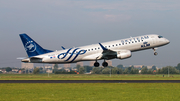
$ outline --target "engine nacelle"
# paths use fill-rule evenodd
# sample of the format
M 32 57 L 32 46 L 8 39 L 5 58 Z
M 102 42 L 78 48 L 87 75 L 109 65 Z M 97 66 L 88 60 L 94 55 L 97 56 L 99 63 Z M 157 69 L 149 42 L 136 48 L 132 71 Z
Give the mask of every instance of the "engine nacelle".
M 132 56 L 131 51 L 127 50 L 121 50 L 123 51 L 118 51 L 117 54 L 117 58 L 119 59 L 123 59 L 130 58 Z

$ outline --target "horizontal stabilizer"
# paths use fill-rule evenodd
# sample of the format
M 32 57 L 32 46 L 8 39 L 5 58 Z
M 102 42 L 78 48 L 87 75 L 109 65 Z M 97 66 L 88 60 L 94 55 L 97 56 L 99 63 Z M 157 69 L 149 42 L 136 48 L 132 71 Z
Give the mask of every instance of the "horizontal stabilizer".
M 16 59 L 22 60 L 28 58 L 26 57 L 19 57 Z
M 66 49 L 62 46 L 61 46 L 64 51 Z

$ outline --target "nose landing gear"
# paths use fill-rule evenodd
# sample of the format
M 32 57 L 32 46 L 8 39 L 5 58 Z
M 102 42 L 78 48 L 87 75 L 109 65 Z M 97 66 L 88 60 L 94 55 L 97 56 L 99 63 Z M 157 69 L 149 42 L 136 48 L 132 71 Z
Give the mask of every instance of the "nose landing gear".
M 157 56 L 159 54 L 156 52 L 156 48 L 153 48 L 154 52 L 154 55 Z

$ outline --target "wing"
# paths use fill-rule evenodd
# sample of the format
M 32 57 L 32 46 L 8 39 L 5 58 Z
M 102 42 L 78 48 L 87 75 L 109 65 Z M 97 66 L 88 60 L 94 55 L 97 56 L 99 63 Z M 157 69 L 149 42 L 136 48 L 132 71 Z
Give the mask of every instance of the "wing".
M 103 50 L 102 55 L 97 58 L 106 59 L 108 60 L 109 59 L 117 58 L 117 52 L 112 50 L 108 49 L 101 44 L 100 42 L 99 44 Z
M 112 50 L 108 49 L 105 47 L 100 43 L 99 44 L 103 50 L 102 54 L 96 58 L 99 59 L 106 59 L 107 60 L 117 58 L 121 59 L 125 59 L 131 57 L 131 51 L 129 50 Z

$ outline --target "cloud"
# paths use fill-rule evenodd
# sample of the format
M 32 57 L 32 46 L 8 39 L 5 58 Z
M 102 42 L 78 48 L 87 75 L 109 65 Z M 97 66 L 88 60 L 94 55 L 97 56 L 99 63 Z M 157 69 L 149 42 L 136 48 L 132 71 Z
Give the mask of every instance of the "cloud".
M 93 18 L 97 18 L 93 20 L 95 20 L 102 23 L 105 21 L 106 22 L 122 22 L 127 21 L 131 19 L 131 16 L 123 14 L 108 14 L 100 13 L 96 13 L 91 15 L 95 17 Z
M 127 21 L 131 19 L 139 14 L 139 15 L 144 14 L 141 16 L 146 15 L 151 15 L 150 13 L 154 12 L 175 11 L 180 10 L 179 5 L 180 5 L 180 1 L 176 0 L 119 0 L 112 1 L 102 0 L 93 0 L 89 1 L 79 0 L 73 1 L 75 0 L 32 0 L 28 1 L 20 0 L 12 1 L 10 0 L 0 1 L 0 8 L 5 10 L 6 12 L 5 13 L 12 17 L 14 15 L 18 16 L 17 17 L 26 15 L 25 17 L 29 16 L 30 17 L 34 17 L 38 16 L 42 17 L 53 18 L 52 16 L 53 16 L 65 19 L 67 18 L 71 18 L 73 17 L 77 19 L 88 19 L 92 17 L 93 17 L 94 22 L 102 21 L 102 20 L 106 21 L 115 22 L 115 21 L 119 22 L 123 21 Z M 141 17 L 137 17 L 135 18 L 139 18 Z M 22 14 L 21 16 L 19 15 Z
M 112 21 L 113 22 L 118 21 L 119 22 L 127 20 L 130 20 L 131 18 L 131 16 L 120 14 L 118 15 L 105 15 L 105 20 Z
M 179 8 L 180 1 L 176 0 L 171 1 L 169 0 L 157 0 L 159 1 L 155 0 L 124 0 L 122 1 L 110 2 L 106 2 L 96 3 L 98 2 L 92 3 L 86 3 L 88 4 L 84 7 L 91 9 L 100 9 L 113 10 L 117 10 L 121 11 L 126 10 L 140 10 L 138 9 L 147 10 L 173 10 Z
M 128 21 L 132 19 L 140 19 L 148 17 L 146 18 L 148 19 L 158 17 L 157 14 L 158 13 L 171 12 L 176 11 L 180 11 L 179 4 L 180 6 L 180 1 L 176 0 L 171 1 L 169 0 L 130 0 L 123 0 L 121 1 L 110 2 L 102 1 L 80 1 L 74 2 L 74 7 L 78 7 L 80 9 L 78 10 L 84 11 L 84 14 L 86 14 L 93 18 L 94 22 L 98 22 L 100 21 L 104 22 L 102 20 L 110 22 L 117 22 Z

